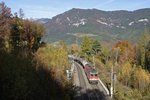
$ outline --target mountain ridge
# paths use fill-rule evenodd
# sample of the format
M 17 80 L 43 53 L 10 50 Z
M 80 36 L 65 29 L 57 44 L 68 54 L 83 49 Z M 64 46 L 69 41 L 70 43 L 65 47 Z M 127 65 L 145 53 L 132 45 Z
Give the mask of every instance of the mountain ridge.
M 139 37 L 142 33 L 145 27 L 149 28 L 150 26 L 150 8 L 138 9 L 139 10 L 129 11 L 124 10 L 110 11 L 106 11 L 95 9 L 80 9 L 74 8 L 61 14 L 55 16 L 46 23 L 44 23 L 45 29 L 46 27 L 47 34 L 43 37 L 43 41 L 48 42 L 52 42 L 62 39 L 60 40 L 64 40 L 68 42 L 71 42 L 72 38 L 74 41 L 76 37 L 77 36 L 73 34 L 79 33 L 82 34 L 93 34 L 92 36 L 97 39 L 100 40 L 104 41 L 125 39 L 135 42 Z

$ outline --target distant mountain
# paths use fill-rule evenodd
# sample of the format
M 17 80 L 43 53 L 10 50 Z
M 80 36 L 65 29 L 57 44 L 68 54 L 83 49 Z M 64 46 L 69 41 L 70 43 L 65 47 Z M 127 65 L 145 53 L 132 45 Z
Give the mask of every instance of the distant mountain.
M 58 15 L 54 17 L 50 20 L 46 20 L 49 22 L 44 23 L 45 28 L 46 26 L 47 34 L 43 37 L 43 41 L 48 42 L 52 42 L 60 40 L 64 40 L 70 43 L 73 42 L 75 42 L 77 36 L 78 37 L 80 41 L 80 39 L 82 36 L 87 35 L 91 36 L 102 41 L 110 42 L 116 40 L 125 39 L 129 40 L 133 42 L 137 41 L 137 40 L 142 33 L 145 27 L 146 28 L 150 29 L 150 8 L 136 10 L 134 11 L 127 11 L 123 10 L 115 11 L 105 11 L 94 9 L 76 9 L 74 8 L 70 10 Z
M 34 20 L 39 23 L 45 24 L 51 20 L 48 18 L 41 18 Z

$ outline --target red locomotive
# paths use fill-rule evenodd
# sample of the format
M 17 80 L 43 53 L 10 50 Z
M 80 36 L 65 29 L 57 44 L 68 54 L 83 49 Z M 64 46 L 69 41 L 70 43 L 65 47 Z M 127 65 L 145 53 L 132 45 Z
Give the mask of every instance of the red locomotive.
M 98 81 L 99 77 L 98 78 L 98 73 L 94 66 L 90 65 L 91 64 L 87 64 L 84 66 L 84 70 L 89 81 L 89 83 L 96 83 L 97 85 Z

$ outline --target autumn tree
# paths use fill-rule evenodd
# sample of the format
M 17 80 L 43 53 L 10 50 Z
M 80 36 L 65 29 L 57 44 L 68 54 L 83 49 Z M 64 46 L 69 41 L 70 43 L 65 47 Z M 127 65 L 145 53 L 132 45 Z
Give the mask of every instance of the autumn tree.
M 59 43 L 59 47 L 52 46 L 48 48 L 42 49 L 44 48 L 41 48 L 37 51 L 41 43 L 40 42 L 41 38 L 44 33 L 44 29 L 42 25 L 30 20 L 27 20 L 22 17 L 24 17 L 23 10 L 19 11 L 19 15 L 16 13 L 12 16 L 9 8 L 2 2 L 1 4 L 0 2 L 0 84 L 1 82 L 0 89 L 0 100 L 22 100 L 26 99 L 33 100 L 44 100 L 48 99 L 52 100 L 59 99 L 69 99 L 69 90 L 71 86 L 65 84 L 65 83 L 67 79 L 64 74 L 65 67 L 67 67 L 68 61 L 66 46 L 63 42 Z M 6 51 L 9 49 L 14 52 L 7 53 L 9 52 L 3 52 L 1 51 Z M 22 55 L 27 55 L 26 57 L 18 55 L 19 53 Z M 34 57 L 40 58 L 38 59 L 33 59 L 33 55 L 35 55 Z M 50 67 L 55 70 L 51 71 Z M 36 55 L 35 50 L 38 54 Z M 42 62 L 45 64 L 40 64 Z M 45 46 L 46 48 L 46 44 L 44 44 Z
M 78 55 L 76 54 L 79 53 L 80 51 L 80 49 L 78 45 L 76 44 L 72 44 L 69 49 L 71 51 L 68 51 L 72 54 Z
M 67 68 L 68 70 L 68 54 L 66 49 L 65 48 L 65 44 L 63 44 L 60 42 L 57 46 L 49 45 L 45 46 L 47 47 L 39 48 L 35 55 L 35 59 L 40 63 L 44 65 L 47 68 L 45 69 L 49 69 L 53 71 L 54 71 L 54 77 L 57 81 L 61 83 L 62 77 L 64 77 L 64 73 Z
M 124 41 L 120 41 L 116 43 L 115 48 L 119 48 L 117 50 L 119 49 L 118 55 L 118 59 L 120 63 L 125 63 L 123 62 L 129 61 L 131 63 L 135 63 L 135 57 L 136 59 L 135 50 L 135 46 L 134 46 L 127 41 L 123 40 Z
M 140 67 L 139 67 L 135 70 L 134 74 L 135 73 L 134 77 L 135 75 L 134 87 L 138 89 L 142 92 L 144 92 L 145 89 L 149 86 L 150 82 L 150 77 L 149 73 Z
M 32 46 L 31 50 L 32 48 L 32 52 L 38 51 L 37 50 L 40 46 L 41 42 L 40 44 L 41 40 L 41 37 L 44 35 L 45 31 L 45 27 L 44 29 L 43 25 L 40 24 L 35 22 L 32 22 L 32 27 L 31 25 L 32 29 L 34 38 L 34 42 L 33 42 Z
M 27 55 L 32 53 L 36 51 L 40 45 L 40 42 L 41 38 L 45 31 L 44 30 L 43 26 L 41 24 L 33 22 L 34 21 L 28 20 L 24 20 L 20 18 L 17 15 L 13 18 L 12 29 L 11 33 L 12 37 L 12 43 L 14 50 L 14 51 L 18 53 L 18 51 L 22 53 L 21 54 Z
M 4 2 L 1 2 L 0 5 L 0 51 L 9 49 L 9 40 L 11 25 L 10 27 L 11 19 L 11 15 L 12 17 L 11 10 L 11 9 L 6 6 Z
M 129 84 L 131 74 L 132 70 L 132 65 L 128 62 L 127 62 L 123 64 L 122 67 L 121 72 L 119 77 L 121 78 L 119 79 L 124 85 L 128 86 Z

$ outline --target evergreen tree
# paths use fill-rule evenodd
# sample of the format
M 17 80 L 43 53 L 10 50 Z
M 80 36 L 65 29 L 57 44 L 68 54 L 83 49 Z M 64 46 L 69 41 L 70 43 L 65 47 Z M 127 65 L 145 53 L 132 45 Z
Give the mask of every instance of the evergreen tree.
M 14 18 L 13 16 L 11 27 L 12 27 L 11 30 L 11 42 L 13 49 L 12 51 L 15 53 L 18 53 L 20 49 L 22 41 L 23 27 L 23 20 L 18 17 L 17 13 L 16 12 Z
M 92 55 L 92 49 L 93 39 L 87 36 L 83 37 L 83 40 L 81 44 L 81 47 L 83 55 L 85 54 L 89 56 Z
M 83 39 L 82 43 L 81 44 L 82 53 L 88 55 L 88 56 L 95 55 L 96 55 L 101 52 L 101 45 L 98 41 L 93 39 L 90 37 L 85 36 Z
M 146 57 L 145 55 L 146 59 L 146 61 L 145 64 L 146 68 L 150 73 L 150 40 L 149 42 L 146 49 Z
M 101 52 L 101 44 L 96 40 L 94 40 L 92 46 L 92 51 L 94 55 L 96 55 Z
M 138 45 L 138 64 L 142 66 L 144 69 L 145 67 L 145 61 L 146 47 L 148 42 L 150 38 L 150 34 L 149 36 L 148 31 L 149 30 L 145 29 L 144 32 L 141 37 Z
M 25 16 L 22 8 L 20 8 L 19 11 L 19 16 L 22 20 L 24 17 Z

